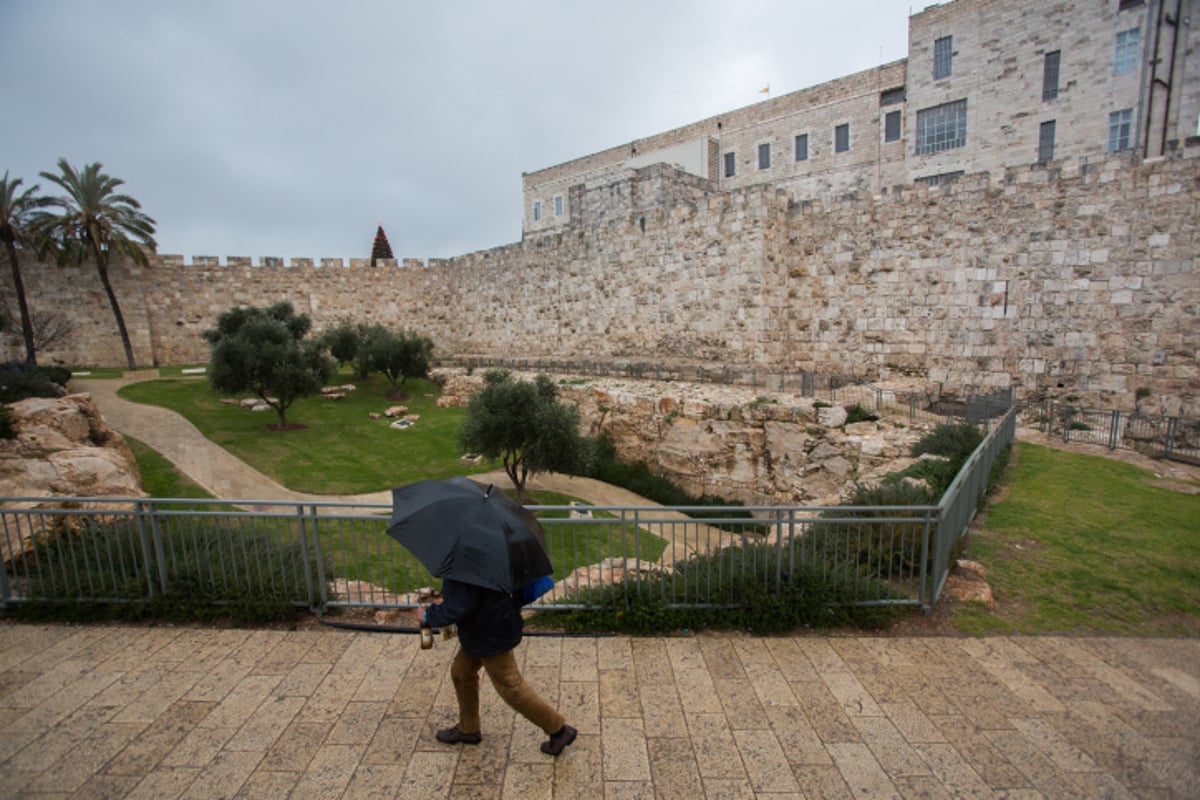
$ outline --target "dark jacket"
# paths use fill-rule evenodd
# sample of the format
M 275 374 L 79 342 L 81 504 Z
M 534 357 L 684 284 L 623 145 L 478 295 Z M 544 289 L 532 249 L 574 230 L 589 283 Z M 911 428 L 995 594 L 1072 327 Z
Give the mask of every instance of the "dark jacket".
M 426 623 L 436 629 L 456 623 L 461 647 L 467 655 L 482 658 L 500 654 L 515 648 L 521 642 L 523 625 L 519 604 L 508 594 L 445 578 L 442 589 L 442 603 L 428 606 Z

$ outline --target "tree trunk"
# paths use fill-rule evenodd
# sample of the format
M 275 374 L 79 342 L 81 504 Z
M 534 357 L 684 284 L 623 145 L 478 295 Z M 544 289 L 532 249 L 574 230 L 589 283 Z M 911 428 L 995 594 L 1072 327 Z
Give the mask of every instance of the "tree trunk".
M 28 306 L 14 242 L 5 240 L 5 244 L 11 267 L 14 285 L 14 289 L 17 299 L 21 320 L 22 332 L 26 353 L 26 363 L 30 366 L 36 366 L 36 354 L 32 322 Z
M 114 315 L 125 353 L 129 370 L 133 371 L 137 369 L 130 339 L 118 301 L 109 279 L 107 267 L 107 260 L 106 256 L 96 243 L 92 241 L 92 248 L 101 281 L 104 288 Z

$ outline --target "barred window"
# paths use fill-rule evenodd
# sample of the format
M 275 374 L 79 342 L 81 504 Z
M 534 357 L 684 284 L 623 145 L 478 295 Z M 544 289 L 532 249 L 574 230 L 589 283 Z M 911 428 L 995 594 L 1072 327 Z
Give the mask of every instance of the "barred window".
M 555 216 L 562 216 L 564 212 L 563 196 L 555 196 L 554 200 Z
M 1113 75 L 1119 75 L 1127 74 L 1134 71 L 1138 63 L 1139 29 L 1133 28 L 1125 31 L 1117 32 L 1115 40 L 1113 66 Z
M 916 123 L 916 154 L 921 155 L 964 146 L 966 141 L 967 115 L 967 100 L 963 99 L 918 111 Z
M 532 213 L 534 222 L 540 221 L 542 216 L 542 205 L 541 201 L 535 201 L 533 204 L 533 211 Z
M 906 98 L 906 91 L 904 86 L 882 91 L 879 105 L 884 106 L 904 102 Z
M 1132 109 L 1126 109 L 1118 111 L 1111 112 L 1109 116 L 1108 141 L 1107 152 L 1115 152 L 1127 149 L 1131 146 L 1132 132 Z
M 724 177 L 734 177 L 736 160 L 734 152 L 728 152 L 724 154 Z
M 901 132 L 902 116 L 900 111 L 892 111 L 885 114 L 885 142 L 891 142 L 898 141 L 901 137 Z
M 1061 58 L 1061 51 L 1053 51 L 1045 54 L 1044 61 L 1043 86 L 1043 101 L 1055 100 L 1058 94 L 1060 62 Z
M 758 144 L 758 167 L 760 170 L 765 169 L 769 169 L 771 165 L 770 150 L 770 144 L 768 143 Z
M 800 134 L 795 137 L 795 161 L 804 161 L 808 159 L 808 134 Z
M 945 36 L 934 41 L 934 56 L 933 77 L 935 81 L 950 77 L 952 69 L 952 36 Z
M 1039 133 L 1038 158 L 1038 162 L 1045 162 L 1052 161 L 1054 157 L 1054 145 L 1056 124 L 1054 120 L 1041 122 Z

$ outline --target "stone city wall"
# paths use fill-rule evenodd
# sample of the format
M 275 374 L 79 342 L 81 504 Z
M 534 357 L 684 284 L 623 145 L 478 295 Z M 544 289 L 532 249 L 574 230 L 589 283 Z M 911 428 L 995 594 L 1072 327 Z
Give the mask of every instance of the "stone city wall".
M 420 330 L 434 339 L 437 357 L 463 356 L 653 360 L 677 364 L 727 364 L 790 372 L 802 369 L 885 378 L 898 375 L 921 377 L 950 390 L 1015 386 L 1025 396 L 1047 391 L 1098 405 L 1132 408 L 1137 389 L 1150 389 L 1152 407 L 1171 413 L 1200 414 L 1197 367 L 1200 234 L 1200 148 L 1189 147 L 1174 157 L 1136 165 L 1131 154 L 1073 168 L 1058 164 L 1012 169 L 1000 183 L 981 173 L 941 187 L 901 186 L 884 195 L 798 203 L 784 190 L 756 187 L 698 198 L 693 191 L 667 192 L 661 208 L 445 260 L 375 267 L 336 260 L 227 259 L 225 264 L 163 256 L 147 269 L 116 265 L 111 274 L 142 366 L 205 362 L 209 352 L 200 335 L 228 307 L 287 300 L 312 317 L 318 331 L 345 317 Z M 93 268 L 25 264 L 26 284 L 34 313 L 66 313 L 76 326 L 68 342 L 42 358 L 74 365 L 121 365 L 124 359 L 108 307 Z M 662 179 L 661 169 L 648 168 L 629 177 L 635 195 Z M 21 357 L 20 337 L 5 336 L 6 357 Z M 5 268 L 0 290 L 12 309 L 11 281 Z

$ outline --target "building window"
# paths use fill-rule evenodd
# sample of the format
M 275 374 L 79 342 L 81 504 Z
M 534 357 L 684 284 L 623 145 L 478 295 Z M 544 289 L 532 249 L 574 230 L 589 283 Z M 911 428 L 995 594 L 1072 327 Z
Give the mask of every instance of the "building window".
M 1145 0 L 1120 0 L 1119 5 L 1119 11 L 1123 11 L 1132 8 L 1140 7 L 1145 4 Z
M 770 152 L 770 144 L 768 143 L 758 144 L 758 167 L 760 170 L 765 169 L 769 169 L 771 165 Z
M 850 150 L 850 128 L 848 122 L 835 127 L 834 148 L 835 152 L 845 152 Z
M 937 186 L 952 183 L 965 173 L 961 170 L 927 176 L 919 177 L 914 180 L 914 183 L 932 186 Z
M 562 216 L 564 211 L 563 197 L 561 195 L 554 198 L 554 207 L 556 216 Z
M 808 134 L 802 134 L 795 137 L 795 161 L 804 161 L 808 160 Z
M 880 103 L 881 106 L 885 106 L 904 102 L 906 98 L 905 90 L 904 86 L 891 89 L 881 92 Z
M 533 221 L 537 222 L 541 220 L 542 216 L 542 205 L 541 201 L 535 201 L 533 204 Z
M 734 152 L 728 152 L 724 154 L 724 177 L 729 178 L 735 176 L 735 170 L 736 160 Z
M 945 36 L 934 41 L 934 56 L 933 77 L 935 81 L 950 77 L 952 68 L 952 36 Z
M 1045 54 L 1044 60 L 1043 83 L 1043 101 L 1055 100 L 1058 94 L 1060 61 L 1061 57 L 1061 51 L 1053 51 Z
M 1127 149 L 1131 146 L 1132 120 L 1132 109 L 1125 109 L 1119 111 L 1111 112 L 1109 116 L 1108 139 L 1107 152 L 1115 152 Z
M 967 103 L 965 99 L 918 111 L 916 123 L 916 154 L 921 155 L 964 146 L 966 139 L 967 115 Z
M 891 142 L 898 141 L 901 137 L 901 111 L 896 111 L 888 112 L 885 116 L 885 142 Z
M 1139 31 L 1138 27 L 1116 33 L 1113 64 L 1113 75 L 1119 75 L 1127 74 L 1134 71 L 1138 62 Z
M 1053 160 L 1054 156 L 1054 148 L 1055 132 L 1056 124 L 1054 120 L 1041 122 L 1039 133 L 1038 158 L 1038 162 L 1048 162 Z

